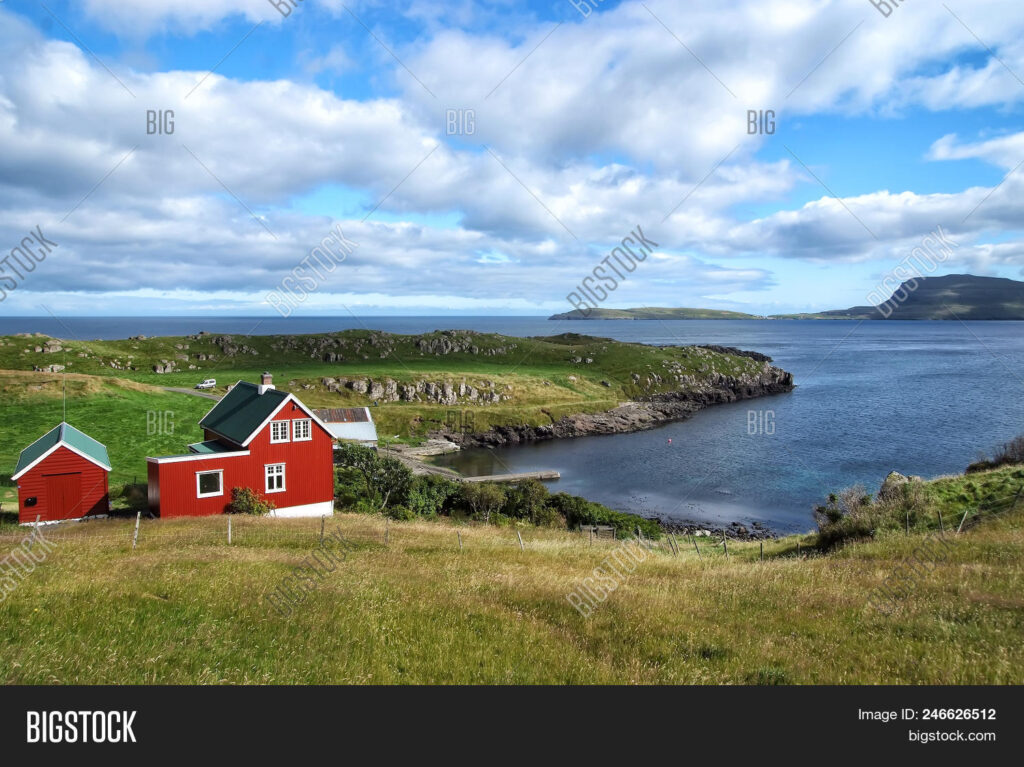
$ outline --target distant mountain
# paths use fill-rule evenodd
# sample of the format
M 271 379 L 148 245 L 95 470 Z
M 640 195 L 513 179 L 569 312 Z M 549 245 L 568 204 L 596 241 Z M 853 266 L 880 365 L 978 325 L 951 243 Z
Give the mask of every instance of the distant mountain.
M 1024 282 L 1010 279 L 955 274 L 935 277 L 921 277 L 904 282 L 887 301 L 877 306 L 858 306 L 843 310 L 832 310 L 820 312 L 764 316 L 712 309 L 646 307 L 627 309 L 592 309 L 586 316 L 579 310 L 552 315 L 549 320 L 595 320 L 599 319 L 646 320 L 728 319 L 733 320 L 773 319 L 944 320 L 1024 320 Z
M 629 320 L 675 320 L 698 319 L 765 319 L 759 316 L 737 312 L 710 309 L 645 307 L 629 309 L 607 309 L 599 308 L 590 310 L 585 316 L 579 309 L 564 313 L 552 315 L 549 320 L 587 320 L 606 319 Z
M 784 315 L 774 315 L 772 319 L 885 319 L 918 320 L 1024 320 L 1024 282 L 1008 279 L 955 274 L 936 277 L 924 277 L 904 282 L 887 301 L 877 306 L 858 306 L 843 310 L 834 310 L 815 313 Z

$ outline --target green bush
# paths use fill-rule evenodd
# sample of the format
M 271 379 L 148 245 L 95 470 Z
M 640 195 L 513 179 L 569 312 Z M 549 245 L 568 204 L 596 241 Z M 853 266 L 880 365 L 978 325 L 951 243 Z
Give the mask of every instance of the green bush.
M 535 479 L 530 479 L 513 486 L 508 492 L 502 513 L 510 517 L 529 520 L 533 524 L 542 524 L 541 517 L 548 518 L 547 510 L 547 503 L 550 496 L 548 489 L 543 483 Z
M 385 508 L 384 515 L 390 518 L 401 521 L 410 521 L 416 519 L 417 515 L 412 509 L 407 506 L 401 505 L 392 505 Z
M 256 515 L 265 515 L 277 508 L 273 503 L 262 498 L 253 489 L 246 487 L 236 487 L 231 490 L 232 501 L 228 508 L 230 513 Z
M 460 499 L 464 506 L 468 508 L 474 518 L 487 523 L 491 521 L 492 514 L 497 514 L 502 508 L 506 499 L 505 489 L 496 483 L 486 482 L 463 482 L 460 489 Z
M 887 493 L 885 497 L 874 501 L 860 484 L 829 495 L 826 504 L 815 508 L 814 515 L 818 528 L 818 541 L 821 548 L 830 549 L 847 541 L 874 537 L 880 530 L 917 529 L 923 526 L 927 529 L 930 523 L 928 499 L 920 482 L 908 482 Z
M 342 467 L 349 470 L 362 478 L 362 497 L 375 504 L 378 511 L 382 511 L 389 505 L 401 505 L 406 501 L 406 497 L 412 481 L 412 473 L 405 465 L 395 458 L 381 456 L 373 449 L 344 442 L 335 453 L 335 461 Z
M 1002 466 L 1020 464 L 1024 463 L 1024 435 L 1021 435 L 1004 444 L 998 449 L 993 457 L 989 458 L 982 454 L 978 461 L 968 466 L 965 473 L 974 473 L 1002 467 Z
M 360 497 L 346 507 L 351 511 L 355 513 L 370 514 L 380 514 L 380 507 L 373 501 L 364 497 Z
M 648 539 L 656 540 L 661 538 L 661 528 L 659 522 L 628 513 L 615 511 L 598 503 L 565 493 L 558 493 L 550 497 L 549 506 L 563 516 L 569 528 L 575 528 L 581 525 L 598 525 L 611 526 L 615 528 L 617 538 L 624 538 L 635 535 L 638 527 Z
M 446 511 L 449 501 L 459 493 L 459 484 L 442 476 L 428 474 L 414 477 L 407 494 L 407 505 L 417 515 L 429 518 L 434 518 Z

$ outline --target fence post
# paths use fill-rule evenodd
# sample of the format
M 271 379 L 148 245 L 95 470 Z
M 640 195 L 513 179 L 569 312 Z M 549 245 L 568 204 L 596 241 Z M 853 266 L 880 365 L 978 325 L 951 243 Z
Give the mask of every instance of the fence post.
M 592 547 L 593 544 L 594 530 L 593 526 L 589 526 L 589 545 Z
M 518 538 L 521 551 L 524 551 L 524 546 L 520 532 L 517 529 L 517 536 Z
M 944 534 L 944 525 L 941 510 L 937 510 L 939 523 L 940 527 L 940 534 Z
M 965 510 L 963 517 L 959 526 L 957 530 L 957 534 L 960 533 L 968 515 L 970 512 L 969 508 Z
M 800 544 L 799 540 L 797 540 L 796 545 L 797 556 L 799 557 L 801 552 L 800 551 Z
M 760 541 L 760 561 L 762 561 L 762 563 L 764 558 L 763 555 L 763 541 L 764 540 Z
M 325 525 L 325 515 L 322 515 L 321 520 L 320 533 L 319 542 L 322 547 L 323 544 Z
M 388 546 L 389 544 L 389 518 L 386 518 L 385 533 L 385 545 Z
M 698 555 L 699 560 L 700 559 L 702 558 L 696 539 L 696 535 L 691 536 L 691 537 L 695 550 Z
M 909 508 L 906 512 L 906 533 L 909 537 L 910 531 Z
M 728 558 L 727 539 L 724 533 L 723 534 L 723 542 L 722 540 L 724 553 Z
M 231 515 L 228 515 L 227 522 L 227 542 L 230 547 L 232 540 L 232 520 Z
M 457 531 L 457 532 L 459 547 L 460 552 L 464 551 L 463 550 L 463 544 L 461 536 L 461 531 Z
M 134 551 L 136 547 L 139 533 L 139 529 L 141 518 L 141 511 L 137 513 L 136 527 L 135 525 L 132 546 L 132 550 Z
M 29 543 L 29 552 L 32 549 L 39 525 L 40 523 L 41 515 L 37 515 L 32 531 L 32 534 Z

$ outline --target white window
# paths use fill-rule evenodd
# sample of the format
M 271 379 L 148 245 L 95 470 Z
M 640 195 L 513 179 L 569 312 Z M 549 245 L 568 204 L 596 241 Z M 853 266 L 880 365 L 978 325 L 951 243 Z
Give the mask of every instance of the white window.
M 289 421 L 285 420 L 283 421 L 275 421 L 271 422 L 271 443 L 289 442 Z
M 223 470 L 196 472 L 197 488 L 197 498 L 203 498 L 223 495 Z
M 312 439 L 311 432 L 311 419 L 295 419 L 293 422 L 293 441 L 309 441 Z
M 285 481 L 285 464 L 273 464 L 265 466 L 265 488 L 267 493 L 282 492 L 286 490 Z

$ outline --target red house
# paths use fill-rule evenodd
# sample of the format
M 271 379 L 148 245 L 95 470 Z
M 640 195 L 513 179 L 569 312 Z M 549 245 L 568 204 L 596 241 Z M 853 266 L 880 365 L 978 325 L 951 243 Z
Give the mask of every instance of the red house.
M 111 467 L 105 446 L 66 423 L 62 422 L 23 450 L 11 479 L 17 481 L 19 500 L 19 523 L 34 523 L 38 517 L 42 523 L 107 514 L 109 510 L 108 475 Z
M 275 390 L 270 373 L 264 373 L 259 386 L 241 380 L 200 421 L 206 440 L 188 446 L 190 453 L 182 455 L 148 458 L 148 494 L 150 510 L 162 517 L 207 516 L 226 512 L 232 500 L 232 488 L 249 487 L 276 506 L 275 515 L 292 517 L 329 515 L 333 513 L 334 482 L 333 475 L 333 439 L 322 421 L 293 395 Z

